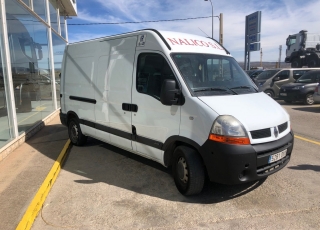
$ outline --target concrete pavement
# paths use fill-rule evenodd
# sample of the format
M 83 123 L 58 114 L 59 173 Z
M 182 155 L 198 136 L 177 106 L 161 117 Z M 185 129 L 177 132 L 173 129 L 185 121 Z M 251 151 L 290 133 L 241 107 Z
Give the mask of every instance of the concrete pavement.
M 59 115 L 57 114 L 49 123 L 36 134 L 11 153 L 3 160 L 0 163 L 0 229 L 7 229 L 5 230 L 15 229 L 47 175 L 68 139 L 67 128 L 60 123 Z

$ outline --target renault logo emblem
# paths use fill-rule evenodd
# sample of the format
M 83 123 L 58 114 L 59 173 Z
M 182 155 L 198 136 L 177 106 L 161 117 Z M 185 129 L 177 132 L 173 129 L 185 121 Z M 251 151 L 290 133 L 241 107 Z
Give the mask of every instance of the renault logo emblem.
M 279 132 L 277 128 L 278 127 L 274 127 L 274 136 L 277 138 L 279 134 Z

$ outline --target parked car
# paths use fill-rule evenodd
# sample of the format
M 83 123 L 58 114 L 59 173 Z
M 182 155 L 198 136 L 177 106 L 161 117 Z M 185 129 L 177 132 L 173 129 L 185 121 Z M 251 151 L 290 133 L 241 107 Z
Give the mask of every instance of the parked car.
M 255 83 L 258 87 L 264 84 L 268 79 L 272 77 L 282 69 L 273 69 L 271 70 L 266 70 L 262 72 L 264 73 L 260 73 L 254 80 Z
M 320 70 L 320 68 L 292 68 L 288 69 L 282 69 L 275 74 L 275 75 L 268 79 L 262 84 L 258 85 L 260 91 L 264 92 L 268 95 L 273 98 L 278 98 L 279 96 L 279 92 L 282 85 L 294 82 L 305 73 L 312 70 Z
M 313 97 L 315 103 L 320 103 L 320 82 L 317 87 L 316 86 L 315 91 Z
M 305 104 L 310 105 L 314 103 L 314 99 L 313 97 L 315 90 L 315 88 L 319 85 L 320 79 L 320 70 L 315 70 L 313 71 L 309 71 L 304 74 L 297 80 L 293 83 L 286 84 L 282 85 L 280 91 L 279 95 L 279 99 L 281 99 L 288 103 L 290 103 L 294 101 L 303 101 L 304 103 Z
M 257 69 L 255 70 L 250 70 L 246 71 L 246 72 L 253 81 L 258 75 L 264 71 L 263 69 Z

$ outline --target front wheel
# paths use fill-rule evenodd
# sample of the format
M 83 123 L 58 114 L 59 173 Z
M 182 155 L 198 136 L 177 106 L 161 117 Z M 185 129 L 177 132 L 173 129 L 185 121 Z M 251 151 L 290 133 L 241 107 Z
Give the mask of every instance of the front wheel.
M 263 91 L 266 93 L 266 94 L 272 98 L 276 97 L 275 96 L 274 92 L 270 90 Z
M 193 195 L 197 194 L 201 192 L 203 188 L 205 180 L 205 173 L 203 164 L 202 160 L 197 152 L 193 149 L 186 146 L 178 146 L 174 151 L 172 168 L 173 170 L 173 175 L 176 186 L 180 193 L 184 195 Z
M 74 119 L 71 119 L 69 123 L 68 128 L 69 137 L 73 145 L 80 146 L 85 144 L 87 140 L 87 136 L 84 135 L 81 130 L 80 127 L 79 123 L 77 119 L 73 118 Z
M 307 94 L 304 100 L 304 104 L 309 105 L 315 104 L 314 103 L 314 101 L 313 94 L 309 93 L 310 94 Z

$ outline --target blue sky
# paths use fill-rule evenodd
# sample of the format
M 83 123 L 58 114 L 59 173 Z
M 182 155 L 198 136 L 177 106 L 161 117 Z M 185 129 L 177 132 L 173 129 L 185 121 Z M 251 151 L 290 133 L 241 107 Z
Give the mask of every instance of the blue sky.
M 78 0 L 77 4 L 78 16 L 68 20 L 69 42 L 73 42 L 149 28 L 182 32 L 206 36 L 205 34 L 211 36 L 212 26 L 212 22 L 211 18 L 182 21 L 130 24 L 78 26 L 73 24 L 82 23 L 143 21 L 201 17 L 211 16 L 212 12 L 212 8 L 209 1 L 199 0 L 150 0 L 146 1 L 130 0 Z M 320 19 L 319 15 L 320 5 L 320 0 L 267 0 L 263 1 L 249 0 L 226 0 L 222 1 L 212 0 L 214 11 L 214 17 L 223 13 L 223 17 L 224 45 L 238 61 L 244 61 L 245 16 L 258 11 L 262 11 L 261 40 L 261 47 L 263 51 L 263 61 L 277 61 L 279 57 L 279 45 L 282 45 L 282 62 L 285 57 L 285 41 L 288 35 L 297 33 L 303 29 L 313 33 L 320 33 Z M 214 38 L 218 40 L 219 28 L 219 19 L 215 17 L 214 20 Z M 260 52 L 251 52 L 251 61 L 260 61 Z

